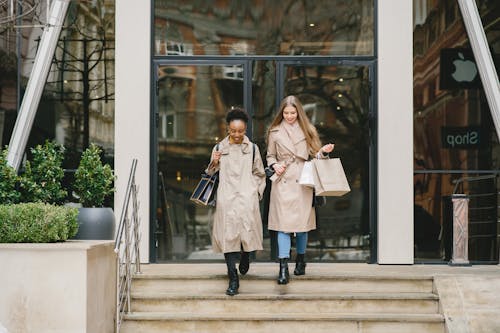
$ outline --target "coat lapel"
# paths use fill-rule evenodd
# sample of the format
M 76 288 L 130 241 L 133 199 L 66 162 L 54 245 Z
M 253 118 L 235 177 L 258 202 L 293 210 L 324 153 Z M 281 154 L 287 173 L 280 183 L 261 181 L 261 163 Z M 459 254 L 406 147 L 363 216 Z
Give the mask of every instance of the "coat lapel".
M 308 160 L 307 144 L 304 143 L 305 139 L 304 135 L 300 130 L 300 134 L 291 137 L 288 133 L 284 126 L 282 122 L 279 127 L 279 137 L 284 139 L 280 142 L 284 148 L 291 152 L 296 156 L 300 157 L 305 160 Z M 304 149 L 305 146 L 305 151 Z

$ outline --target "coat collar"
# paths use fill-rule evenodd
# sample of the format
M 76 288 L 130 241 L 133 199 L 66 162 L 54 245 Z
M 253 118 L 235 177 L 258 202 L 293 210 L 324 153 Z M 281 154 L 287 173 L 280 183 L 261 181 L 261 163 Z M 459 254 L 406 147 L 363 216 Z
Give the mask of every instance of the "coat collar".
M 306 139 L 303 133 L 301 135 L 294 138 L 291 138 L 288 133 L 284 126 L 283 122 L 277 126 L 272 129 L 271 132 L 277 132 L 280 138 L 279 143 L 286 149 L 290 152 L 297 156 L 307 160 L 308 158 L 307 147 L 305 151 L 301 151 L 304 149 L 298 149 L 298 144 Z
M 223 155 L 228 154 L 229 154 L 229 148 L 231 144 L 229 142 L 229 136 L 226 136 L 223 140 L 219 142 L 219 149 Z M 249 138 L 245 135 L 242 142 L 241 146 L 242 152 L 246 154 L 251 152 L 250 147 L 250 142 Z

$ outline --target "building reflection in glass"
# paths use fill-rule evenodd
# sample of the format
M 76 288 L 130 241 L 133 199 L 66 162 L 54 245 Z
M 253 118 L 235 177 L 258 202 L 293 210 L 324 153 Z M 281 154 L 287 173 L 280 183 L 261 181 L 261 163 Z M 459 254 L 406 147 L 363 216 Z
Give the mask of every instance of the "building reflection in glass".
M 185 1 L 157 0 L 155 4 L 155 54 L 174 56 L 211 55 L 373 55 L 374 46 L 373 29 L 373 1 L 357 0 L 353 1 L 339 0 L 300 1 L 296 0 L 276 1 L 271 0 L 251 1 L 216 1 L 194 0 Z
M 469 214 L 469 259 L 473 262 L 494 262 L 498 261 L 497 237 L 498 223 L 497 198 L 498 188 L 495 175 L 499 169 L 500 153 L 498 141 L 481 83 L 465 87 L 455 73 L 456 82 L 450 84 L 443 69 L 447 59 L 439 56 L 448 49 L 470 49 L 469 43 L 457 1 L 426 1 L 414 0 L 414 145 L 415 241 L 415 259 L 422 261 L 449 260 L 451 255 L 451 204 L 450 197 L 453 193 L 456 181 L 464 177 L 494 175 L 487 179 L 467 181 L 458 189 L 458 193 L 466 193 L 471 195 Z M 500 3 L 491 1 L 476 1 L 493 56 L 497 58 L 500 53 L 500 41 L 498 37 Z
M 189 200 L 191 192 L 199 180 L 201 172 L 208 164 L 213 146 L 226 136 L 225 113 L 232 106 L 243 105 L 243 83 L 239 76 L 242 71 L 242 65 L 173 65 L 159 67 L 158 76 L 159 83 L 158 110 L 158 214 L 157 219 L 158 259 L 203 259 L 203 251 L 210 252 L 210 237 L 213 208 L 197 206 Z
M 310 251 L 316 260 L 366 260 L 369 255 L 369 184 L 368 121 L 370 88 L 368 66 L 297 65 L 283 61 L 279 56 L 294 56 L 301 59 L 315 55 L 317 59 L 334 55 L 351 56 L 373 56 L 374 52 L 374 1 L 215 1 L 159 1 L 155 2 L 154 37 L 154 58 L 158 60 L 157 135 L 158 182 L 156 231 L 158 260 L 182 260 L 220 258 L 211 254 L 210 243 L 211 222 L 213 211 L 209 208 L 198 207 L 189 201 L 189 195 L 199 179 L 200 173 L 209 161 L 211 148 L 225 136 L 225 111 L 232 105 L 244 105 L 244 96 L 251 96 L 250 108 L 251 123 L 249 136 L 258 145 L 265 161 L 267 129 L 276 111 L 279 96 L 283 93 L 298 95 L 304 102 L 309 115 L 319 130 L 323 141 L 336 142 L 336 156 L 342 156 L 353 187 L 352 193 L 342 198 L 330 198 L 327 207 L 318 210 L 320 230 L 311 236 Z M 261 206 L 264 228 L 264 251 L 257 253 L 257 259 L 268 260 L 273 254 L 272 236 L 267 230 L 267 201 L 263 199 Z M 250 69 L 229 61 L 236 57 L 249 64 Z M 180 65 L 178 61 L 190 61 L 191 65 Z M 278 78 L 277 72 L 284 73 L 284 77 Z M 265 60 L 258 55 L 272 57 Z M 210 58 L 216 64 L 208 65 Z

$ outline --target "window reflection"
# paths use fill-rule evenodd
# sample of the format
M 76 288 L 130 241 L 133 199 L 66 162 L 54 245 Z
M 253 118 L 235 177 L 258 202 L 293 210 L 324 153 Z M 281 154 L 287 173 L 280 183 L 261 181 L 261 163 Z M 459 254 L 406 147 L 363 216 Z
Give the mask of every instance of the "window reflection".
M 317 230 L 310 233 L 308 254 L 313 261 L 345 260 L 364 261 L 369 259 L 370 238 L 369 233 L 369 145 L 368 138 L 369 83 L 368 66 L 303 65 L 290 63 L 284 64 L 284 95 L 293 94 L 299 97 L 307 114 L 318 130 L 323 143 L 334 142 L 336 146 L 332 157 L 341 157 L 352 191 L 343 197 L 328 197 L 326 205 L 317 210 Z M 276 112 L 276 97 L 274 92 L 275 70 L 272 62 L 262 61 L 254 65 L 255 76 L 254 91 L 254 138 L 265 157 L 267 129 Z M 262 208 L 265 235 L 267 235 L 266 199 Z M 257 253 L 258 258 L 268 259 L 268 253 Z M 265 237 L 265 243 L 269 238 Z
M 359 0 L 326 0 L 304 1 L 291 0 L 281 1 L 266 0 L 260 1 L 248 1 L 155 0 L 155 55 L 177 56 L 208 55 L 373 55 L 373 23 L 373 1 Z
M 470 84 L 466 89 L 458 77 L 454 75 L 455 83 L 447 77 L 442 63 L 449 61 L 451 70 L 456 70 L 461 52 L 457 52 L 457 59 L 442 56 L 458 48 L 466 51 L 471 49 L 457 2 L 451 0 L 432 2 L 421 0 L 414 0 L 414 152 L 415 230 L 415 259 L 420 260 L 450 260 L 451 204 L 450 197 L 453 192 L 454 180 L 475 175 L 495 174 L 500 166 L 500 151 L 497 136 L 482 86 Z M 469 259 L 478 262 L 489 262 L 498 260 L 497 239 L 497 182 L 494 178 L 468 184 L 463 189 L 464 193 L 472 195 L 469 205 Z M 500 41 L 497 36 L 500 26 L 497 15 L 500 5 L 498 1 L 478 1 L 477 4 L 485 31 L 494 59 L 500 54 Z
M 196 206 L 189 198 L 210 158 L 212 147 L 226 135 L 225 115 L 230 106 L 243 105 L 243 83 L 239 76 L 243 75 L 243 66 L 236 64 L 225 64 L 223 65 L 171 65 L 159 66 L 158 71 L 159 88 L 158 93 L 158 160 L 157 219 L 156 232 L 158 243 L 157 260 L 176 260 L 217 259 L 220 255 L 214 255 L 211 250 L 211 227 L 213 208 Z

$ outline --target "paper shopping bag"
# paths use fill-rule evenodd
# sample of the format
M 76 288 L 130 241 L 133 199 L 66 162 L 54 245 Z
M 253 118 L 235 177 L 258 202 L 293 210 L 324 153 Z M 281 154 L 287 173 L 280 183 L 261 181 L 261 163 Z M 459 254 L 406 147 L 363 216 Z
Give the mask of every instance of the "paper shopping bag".
M 190 200 L 198 204 L 206 206 L 215 206 L 216 202 L 216 195 L 218 184 L 218 171 L 214 175 L 210 176 L 204 173 L 201 178 L 201 179 L 194 190 L 190 198 Z
M 316 172 L 314 173 L 315 177 L 315 192 L 316 196 L 341 196 L 351 191 L 348 183 L 340 158 L 334 158 L 332 159 L 314 159 L 313 162 Z

